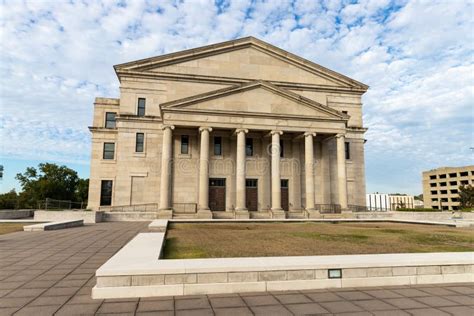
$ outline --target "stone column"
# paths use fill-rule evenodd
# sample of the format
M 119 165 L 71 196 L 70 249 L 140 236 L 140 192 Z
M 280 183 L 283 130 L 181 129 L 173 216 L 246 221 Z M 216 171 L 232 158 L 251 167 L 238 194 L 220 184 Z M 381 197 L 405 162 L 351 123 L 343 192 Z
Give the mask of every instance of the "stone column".
M 172 131 L 174 128 L 174 126 L 169 125 L 165 125 L 161 128 L 163 129 L 162 144 L 161 174 L 160 191 L 160 199 L 158 217 L 161 218 L 172 218 L 172 209 L 170 203 L 170 183 L 172 159 Z
M 248 211 L 245 204 L 246 202 L 246 158 L 245 145 L 246 133 L 248 133 L 248 129 L 237 129 L 235 132 L 237 136 L 236 159 L 236 209 L 235 207 L 236 214 L 236 218 L 248 217 Z
M 198 211 L 198 218 L 212 218 L 212 214 L 209 208 L 209 135 L 213 128 L 207 127 L 199 127 L 200 135 L 200 150 L 199 173 L 199 188 Z
M 338 186 L 338 190 L 339 202 L 342 210 L 347 210 L 348 205 L 347 204 L 347 191 L 346 170 L 345 147 L 345 134 L 336 134 L 337 150 L 337 166 Z
M 314 180 L 314 146 L 313 148 L 314 139 L 312 138 L 316 137 L 316 133 L 312 132 L 308 132 L 304 134 L 305 140 L 305 169 L 306 203 L 306 210 L 311 213 L 315 211 L 315 201 Z
M 281 131 L 271 131 L 272 142 L 271 145 L 271 209 L 273 213 L 278 212 L 282 212 L 281 203 L 281 189 L 280 166 L 280 136 L 284 133 Z

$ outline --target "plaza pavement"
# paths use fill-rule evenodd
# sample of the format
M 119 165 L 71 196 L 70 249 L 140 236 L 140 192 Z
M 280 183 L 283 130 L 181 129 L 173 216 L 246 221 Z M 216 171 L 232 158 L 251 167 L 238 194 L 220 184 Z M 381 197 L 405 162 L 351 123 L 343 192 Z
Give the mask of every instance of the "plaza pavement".
M 56 231 L 34 232 L 17 232 L 0 236 L 0 315 L 100 315 L 104 314 L 127 315 L 298 315 L 306 314 L 355 315 L 474 315 L 474 284 L 433 285 L 374 288 L 342 289 L 222 295 L 210 295 L 112 300 L 94 300 L 90 298 L 91 290 L 95 283 L 94 271 L 123 246 L 140 231 L 147 231 L 147 222 L 117 222 L 98 224 Z

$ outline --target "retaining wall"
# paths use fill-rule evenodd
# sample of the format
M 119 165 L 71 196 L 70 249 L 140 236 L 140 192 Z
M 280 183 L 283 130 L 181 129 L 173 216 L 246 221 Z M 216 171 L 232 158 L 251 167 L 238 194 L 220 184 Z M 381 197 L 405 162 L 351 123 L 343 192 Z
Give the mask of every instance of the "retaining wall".
M 82 220 L 86 223 L 93 223 L 102 222 L 103 212 L 99 211 L 35 211 L 34 218 L 35 221 L 65 221 L 78 220 Z

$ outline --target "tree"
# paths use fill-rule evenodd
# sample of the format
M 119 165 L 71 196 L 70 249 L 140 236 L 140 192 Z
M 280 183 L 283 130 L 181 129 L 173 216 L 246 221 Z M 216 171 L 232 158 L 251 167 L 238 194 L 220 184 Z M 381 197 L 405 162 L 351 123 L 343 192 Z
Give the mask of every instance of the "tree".
M 6 193 L 2 194 L 0 194 L 0 209 L 14 209 L 18 208 L 18 195 L 14 189 L 12 189 L 12 190 Z
M 89 183 L 89 179 L 79 179 L 76 189 L 76 191 L 75 196 L 76 196 L 75 200 L 79 202 L 87 201 L 88 199 L 88 193 Z
M 50 163 L 42 163 L 38 165 L 38 169 L 29 166 L 23 174 L 20 173 L 16 175 L 16 179 L 20 182 L 22 188 L 22 192 L 20 195 L 20 200 L 25 204 L 24 207 L 37 207 L 37 202 L 49 198 L 61 200 L 67 200 L 76 201 L 76 190 L 80 180 L 77 174 L 77 172 L 65 166 L 60 166 Z
M 474 206 L 474 187 L 471 185 L 465 185 L 459 187 L 459 197 L 460 207 L 461 209 L 468 208 L 473 208 Z

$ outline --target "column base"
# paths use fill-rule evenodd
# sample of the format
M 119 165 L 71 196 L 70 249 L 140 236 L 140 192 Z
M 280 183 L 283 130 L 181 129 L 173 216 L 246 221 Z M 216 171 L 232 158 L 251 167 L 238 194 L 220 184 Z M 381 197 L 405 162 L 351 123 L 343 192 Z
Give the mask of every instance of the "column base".
M 173 210 L 171 209 L 162 209 L 157 212 L 157 218 L 160 219 L 172 219 L 173 215 Z
M 272 219 L 284 219 L 286 218 L 286 214 L 284 210 L 280 208 L 278 209 L 271 209 L 270 211 Z
M 236 209 L 234 212 L 235 219 L 249 219 L 250 217 L 250 215 L 247 209 Z
M 213 214 L 212 213 L 209 209 L 205 210 L 204 209 L 202 210 L 198 210 L 196 214 L 198 219 L 211 219 L 213 218 Z
M 314 209 L 307 209 L 305 210 L 308 218 L 314 218 L 314 219 L 318 218 L 322 218 L 322 216 L 320 212 Z

